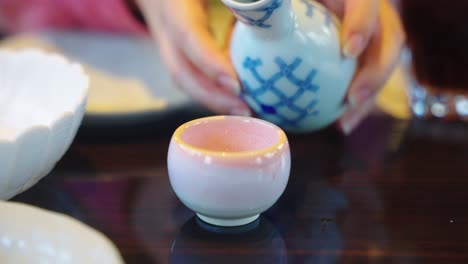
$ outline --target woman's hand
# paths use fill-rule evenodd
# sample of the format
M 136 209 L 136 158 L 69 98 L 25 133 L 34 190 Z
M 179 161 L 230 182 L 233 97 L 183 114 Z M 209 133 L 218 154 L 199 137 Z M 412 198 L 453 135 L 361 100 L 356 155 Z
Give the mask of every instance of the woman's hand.
M 338 124 L 345 134 L 349 134 L 370 111 L 373 106 L 378 93 L 390 76 L 398 61 L 401 49 L 404 42 L 404 31 L 398 14 L 396 10 L 388 0 L 321 0 L 322 3 L 341 17 L 343 22 L 342 26 L 343 54 L 346 56 L 358 59 L 358 69 L 350 86 L 348 92 L 348 102 L 350 106 L 349 110 L 339 119 Z
M 137 0 L 140 7 L 153 34 L 158 39 L 163 59 L 176 83 L 183 90 L 195 99 L 215 112 L 220 113 L 243 115 L 251 115 L 248 107 L 238 96 L 240 85 L 229 59 L 223 51 L 217 46 L 213 37 L 208 30 L 208 23 L 205 0 Z M 343 55 L 350 57 L 357 58 L 359 62 L 359 68 L 348 91 L 349 110 L 338 120 L 338 124 L 346 134 L 350 133 L 369 112 L 373 105 L 377 94 L 391 74 L 398 60 L 404 39 L 404 34 L 397 12 L 388 0 L 319 0 L 326 6 L 337 14 L 343 21 L 342 31 L 343 47 Z
M 251 115 L 250 110 L 238 95 L 240 91 L 240 84 L 228 57 L 217 45 L 214 38 L 209 31 L 206 4 L 204 0 L 136 0 L 153 35 L 159 43 L 162 58 L 176 84 L 195 100 L 201 103 L 216 113 L 243 115 Z

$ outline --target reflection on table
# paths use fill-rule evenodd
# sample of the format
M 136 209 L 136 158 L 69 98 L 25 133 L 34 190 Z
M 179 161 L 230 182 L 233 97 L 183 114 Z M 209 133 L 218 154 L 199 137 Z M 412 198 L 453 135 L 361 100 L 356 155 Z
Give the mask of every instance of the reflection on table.
M 420 120 L 402 121 L 378 113 L 368 118 L 352 135 L 344 137 L 333 128 L 307 135 L 288 135 L 291 147 L 292 167 L 290 179 L 285 192 L 278 202 L 262 215 L 258 228 L 239 234 L 222 235 L 199 225 L 192 211 L 183 206 L 172 191 L 167 174 L 166 161 L 167 148 L 173 129 L 194 116 L 185 114 L 168 122 L 164 128 L 154 124 L 134 129 L 121 128 L 111 131 L 82 128 L 77 139 L 58 166 L 41 183 L 14 199 L 68 214 L 103 232 L 116 243 L 128 263 L 185 263 L 214 260 L 224 262 L 252 258 L 256 262 L 242 261 L 246 263 L 283 263 L 337 263 L 464 263 L 468 260 L 466 230 L 468 194 L 465 189 L 468 182 L 468 125 L 464 123 L 447 123 Z

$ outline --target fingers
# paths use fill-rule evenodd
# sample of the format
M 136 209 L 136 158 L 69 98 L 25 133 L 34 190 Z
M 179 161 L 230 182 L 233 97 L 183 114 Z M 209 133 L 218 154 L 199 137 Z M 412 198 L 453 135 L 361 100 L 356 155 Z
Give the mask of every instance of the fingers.
M 366 47 L 374 32 L 379 18 L 379 9 L 381 0 L 345 0 L 343 23 L 342 29 L 343 49 L 343 54 L 348 57 L 353 58 L 359 57 Z
M 232 93 L 238 94 L 240 91 L 240 85 L 236 77 L 235 71 L 232 67 L 228 57 L 222 51 L 209 31 L 206 11 L 202 1 L 190 1 L 190 4 L 181 4 L 177 12 L 165 15 L 176 16 L 176 18 L 167 19 L 168 27 L 172 29 L 167 31 L 171 39 L 178 43 L 182 51 L 192 64 L 197 66 L 205 75 L 220 85 L 220 87 Z
M 197 68 L 192 66 L 189 60 L 183 57 L 183 53 L 177 50 L 174 46 L 168 39 L 167 35 L 163 30 L 158 33 L 159 36 L 160 48 L 162 58 L 170 73 L 175 83 L 190 96 L 195 100 L 199 102 L 215 112 L 219 113 L 239 115 L 250 115 L 250 110 L 240 98 L 236 95 L 225 91 L 216 86 L 207 76 L 197 70 Z
M 319 3 L 323 4 L 326 8 L 332 12 L 341 20 L 343 17 L 344 13 L 344 9 L 343 0 L 318 0 Z
M 180 88 L 194 99 L 207 107 L 214 112 L 222 114 L 251 115 L 248 106 L 239 98 L 240 86 L 230 62 L 229 58 L 217 44 L 214 38 L 208 30 L 207 16 L 203 0 L 137 0 L 140 4 L 150 29 L 159 42 L 161 56 L 175 82 Z
M 384 0 L 381 9 L 381 14 L 378 23 L 379 27 L 362 57 L 360 59 L 360 66 L 350 87 L 348 94 L 351 104 L 357 105 L 365 101 L 374 94 L 384 85 L 393 71 L 398 61 L 404 40 L 404 34 L 397 12 Z
M 404 40 L 404 35 L 401 23 L 398 15 L 391 5 L 386 1 L 382 1 L 378 23 L 378 28 L 371 39 L 367 48 L 360 58 L 360 66 L 348 91 L 348 100 L 350 104 L 350 108 L 349 112 L 342 116 L 339 121 L 344 132 L 349 132 L 366 116 L 365 111 L 356 111 L 368 102 L 373 102 L 378 93 L 390 76 L 398 62 L 399 57 Z

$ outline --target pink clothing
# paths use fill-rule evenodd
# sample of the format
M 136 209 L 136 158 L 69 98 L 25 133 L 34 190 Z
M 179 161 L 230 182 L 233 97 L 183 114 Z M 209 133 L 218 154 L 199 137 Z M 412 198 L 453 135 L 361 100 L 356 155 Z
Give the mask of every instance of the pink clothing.
M 0 0 L 0 29 L 10 32 L 37 31 L 47 29 L 59 29 L 70 28 L 107 31 L 129 33 L 144 34 L 146 31 L 144 26 L 132 13 L 125 0 Z

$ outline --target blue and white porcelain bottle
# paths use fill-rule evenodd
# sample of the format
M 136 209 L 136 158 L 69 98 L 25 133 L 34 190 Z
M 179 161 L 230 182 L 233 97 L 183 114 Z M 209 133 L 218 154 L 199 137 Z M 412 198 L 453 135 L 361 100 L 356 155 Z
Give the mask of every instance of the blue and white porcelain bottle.
M 356 61 L 342 57 L 340 45 L 339 22 L 332 13 L 319 4 L 310 0 L 222 0 L 225 5 L 231 9 L 238 20 L 233 32 L 230 51 L 232 63 L 243 85 L 242 97 L 259 117 L 276 124 L 290 132 L 308 132 L 320 129 L 334 122 L 342 113 L 344 109 L 343 103 L 346 91 L 355 71 Z

